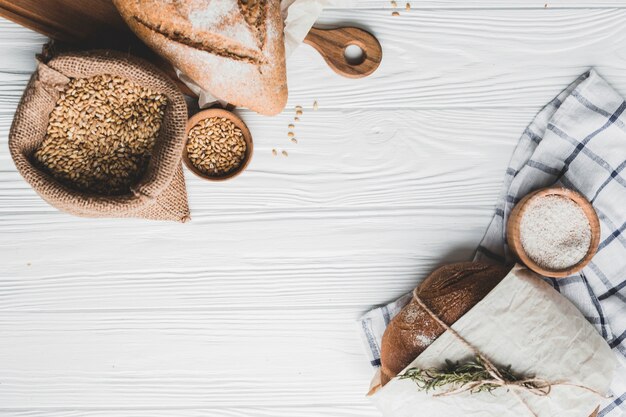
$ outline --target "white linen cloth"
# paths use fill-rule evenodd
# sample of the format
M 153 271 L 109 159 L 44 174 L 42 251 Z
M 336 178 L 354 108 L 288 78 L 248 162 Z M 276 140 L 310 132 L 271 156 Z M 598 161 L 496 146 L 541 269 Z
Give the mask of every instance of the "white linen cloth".
M 505 225 L 512 207 L 525 195 L 537 189 L 557 184 L 578 191 L 591 202 L 600 219 L 601 233 L 599 249 L 589 265 L 576 275 L 560 279 L 546 279 L 554 288 L 570 300 L 605 339 L 616 355 L 622 367 L 610 388 L 614 398 L 600 409 L 599 417 L 626 415 L 626 385 L 620 375 L 626 375 L 626 169 L 626 101 L 594 71 L 590 70 L 579 78 L 541 110 L 524 132 L 507 169 L 501 195 L 496 207 L 494 216 L 476 253 L 476 260 L 499 262 L 511 262 L 512 257 L 506 244 Z M 387 324 L 408 301 L 411 296 L 405 296 L 386 305 L 371 310 L 359 319 L 358 324 L 372 367 L 380 366 L 380 342 Z

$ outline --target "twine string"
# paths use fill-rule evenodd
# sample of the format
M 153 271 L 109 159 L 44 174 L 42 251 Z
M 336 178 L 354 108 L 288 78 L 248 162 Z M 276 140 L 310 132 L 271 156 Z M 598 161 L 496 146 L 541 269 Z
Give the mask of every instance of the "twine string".
M 529 405 L 522 397 L 519 393 L 526 392 L 534 395 L 543 396 L 547 396 L 550 394 L 552 387 L 558 385 L 571 386 L 586 390 L 604 398 L 610 398 L 598 391 L 583 385 L 575 384 L 564 381 L 551 381 L 546 379 L 534 377 L 513 381 L 506 380 L 496 366 L 474 346 L 470 343 L 454 329 L 446 323 L 425 304 L 417 294 L 417 287 L 413 292 L 413 297 L 420 307 L 427 312 L 429 316 L 476 356 L 481 361 L 491 378 L 471 382 L 441 393 L 434 394 L 434 396 L 448 396 L 474 390 L 483 386 L 487 385 L 507 388 L 529 412 L 534 417 L 538 417 L 536 413 L 531 409 Z

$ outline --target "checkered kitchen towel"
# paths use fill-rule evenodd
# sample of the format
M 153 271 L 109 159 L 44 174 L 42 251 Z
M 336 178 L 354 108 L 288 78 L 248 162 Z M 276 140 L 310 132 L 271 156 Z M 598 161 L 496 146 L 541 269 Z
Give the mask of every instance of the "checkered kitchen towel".
M 559 280 L 547 279 L 555 288 L 576 305 L 607 341 L 617 356 L 622 367 L 612 386 L 613 396 L 601 409 L 599 416 L 620 416 L 626 414 L 626 310 L 626 103 L 594 70 L 584 74 L 539 112 L 534 121 L 526 128 L 514 153 L 506 173 L 502 194 L 496 207 L 495 214 L 477 251 L 475 260 L 511 261 L 512 257 L 506 244 L 505 227 L 507 218 L 514 205 L 527 194 L 537 189 L 557 184 L 578 191 L 593 204 L 601 222 L 601 238 L 598 252 L 587 267 L 578 274 Z M 408 294 L 395 301 L 369 311 L 358 321 L 372 366 L 380 366 L 380 344 L 386 325 L 411 298 Z

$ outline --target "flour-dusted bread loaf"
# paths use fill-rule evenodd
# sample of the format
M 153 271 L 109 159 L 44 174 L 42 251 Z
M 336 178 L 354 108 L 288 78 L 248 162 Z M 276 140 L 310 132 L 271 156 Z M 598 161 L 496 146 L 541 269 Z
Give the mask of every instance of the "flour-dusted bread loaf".
M 451 325 L 461 317 L 488 294 L 508 273 L 511 268 L 507 267 L 482 263 L 465 262 L 447 265 L 435 270 L 417 287 L 417 294 L 424 303 L 447 324 Z M 406 367 L 438 337 L 446 330 L 435 322 L 413 299 L 389 324 L 383 336 L 381 348 L 381 384 L 384 385 Z
M 287 92 L 283 24 L 280 9 L 280 0 L 112 0 L 128 25 L 143 41 L 206 91 L 234 105 L 246 107 L 265 115 L 277 115 L 284 107 L 287 100 Z

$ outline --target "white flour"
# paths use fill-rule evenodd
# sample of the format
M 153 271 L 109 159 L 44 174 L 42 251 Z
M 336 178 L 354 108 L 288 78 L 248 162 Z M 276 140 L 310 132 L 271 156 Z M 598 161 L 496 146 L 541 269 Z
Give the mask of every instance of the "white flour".
M 422 334 L 416 334 L 414 338 L 414 342 L 418 345 L 423 346 L 428 346 L 437 338 L 433 337 L 428 337 Z
M 575 265 L 585 256 L 589 248 L 591 240 L 591 229 L 588 221 L 582 209 L 574 202 L 568 198 L 554 195 L 539 198 L 529 203 L 521 220 L 520 229 L 520 234 L 522 245 L 527 255 L 541 267 L 553 270 L 560 270 Z
M 236 2 L 220 0 L 216 1 L 195 0 L 190 3 L 184 3 L 179 11 L 190 23 L 193 31 L 204 31 L 218 33 L 223 36 L 237 42 L 241 43 L 243 47 L 253 48 L 257 47 L 256 35 L 245 22 L 233 19 L 229 16 L 236 16 L 241 13 Z

